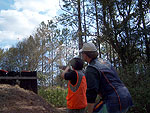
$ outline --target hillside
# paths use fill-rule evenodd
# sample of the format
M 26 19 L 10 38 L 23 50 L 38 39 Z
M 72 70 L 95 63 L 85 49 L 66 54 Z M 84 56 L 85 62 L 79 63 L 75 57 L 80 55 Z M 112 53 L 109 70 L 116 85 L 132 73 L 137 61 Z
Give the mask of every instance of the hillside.
M 12 86 L 8 85 L 0 84 L 0 113 L 62 113 L 61 111 L 55 108 L 51 105 L 47 103 L 44 99 L 31 91 L 25 90 L 24 89 L 19 87 L 20 86 Z

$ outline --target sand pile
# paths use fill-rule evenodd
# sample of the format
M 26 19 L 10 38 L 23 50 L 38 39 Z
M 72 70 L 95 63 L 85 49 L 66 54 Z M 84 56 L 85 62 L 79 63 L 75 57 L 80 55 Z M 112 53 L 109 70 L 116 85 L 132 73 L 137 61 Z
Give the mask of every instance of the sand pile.
M 0 113 L 61 113 L 61 111 L 55 108 L 51 105 L 47 103 L 44 99 L 31 91 L 25 90 L 24 89 L 19 87 L 20 86 L 13 86 L 2 84 L 0 84 Z

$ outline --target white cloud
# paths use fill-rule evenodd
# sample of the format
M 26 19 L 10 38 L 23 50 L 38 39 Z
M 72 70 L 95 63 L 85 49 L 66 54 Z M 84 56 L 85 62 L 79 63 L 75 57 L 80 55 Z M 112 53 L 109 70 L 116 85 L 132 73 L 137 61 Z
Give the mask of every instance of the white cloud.
M 0 31 L 0 40 L 2 43 L 4 39 L 6 42 L 6 40 L 10 41 L 11 40 L 15 40 L 20 37 L 22 38 L 24 38 L 20 36 L 22 35 L 16 34 L 14 32 L 8 31 Z M 17 37 L 14 37 L 15 36 Z M 7 38 L 6 39 L 6 37 L 7 37 Z
M 5 50 L 10 48 L 12 46 L 10 45 L 6 45 L 2 48 L 4 49 L 5 49 Z
M 25 38 L 32 34 L 38 25 L 43 21 L 48 22 L 46 21 L 52 19 L 52 17 L 56 16 L 57 12 L 59 8 L 59 0 L 14 0 L 14 4 L 10 6 L 13 8 L 10 10 L 1 10 L 0 13 L 0 40 L 2 43 L 5 38 L 5 40 L 7 39 L 10 41 L 17 40 L 18 38 L 21 39 Z
M 22 9 L 26 9 L 37 12 L 44 11 L 50 11 L 55 13 L 56 11 L 59 7 L 59 0 L 15 0 L 15 3 L 13 7 L 14 7 L 18 10 Z

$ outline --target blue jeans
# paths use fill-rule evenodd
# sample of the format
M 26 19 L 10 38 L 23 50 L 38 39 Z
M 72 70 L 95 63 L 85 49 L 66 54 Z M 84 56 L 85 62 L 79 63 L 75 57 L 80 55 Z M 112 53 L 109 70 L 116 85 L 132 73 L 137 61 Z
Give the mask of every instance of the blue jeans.
M 110 113 L 110 112 L 108 112 L 106 104 L 102 104 L 101 106 L 99 106 L 98 110 L 96 110 L 93 113 Z M 121 110 L 114 112 L 113 113 L 126 113 L 128 111 L 128 108 L 125 109 L 120 111 Z M 99 108 L 101 108 L 99 109 Z M 111 113 L 112 113 L 112 112 Z

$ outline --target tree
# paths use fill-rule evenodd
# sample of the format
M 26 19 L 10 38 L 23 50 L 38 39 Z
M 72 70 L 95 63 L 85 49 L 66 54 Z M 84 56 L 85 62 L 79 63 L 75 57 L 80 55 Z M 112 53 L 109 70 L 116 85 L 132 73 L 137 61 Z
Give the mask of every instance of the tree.
M 8 71 L 16 71 L 20 68 L 18 68 L 17 57 L 17 53 L 18 53 L 16 48 L 12 47 L 13 48 L 10 48 L 6 51 L 3 53 L 3 57 L 1 59 L 1 68 Z
M 137 22 L 136 23 L 139 10 L 136 7 L 138 6 L 138 2 L 136 0 L 128 1 L 113 1 L 115 0 L 110 1 L 102 0 L 103 1 L 98 1 L 100 2 L 102 6 L 103 18 L 103 25 L 104 25 L 102 29 L 103 35 L 103 40 L 106 41 L 112 45 L 112 46 L 118 54 L 121 60 L 123 66 L 134 63 L 137 59 L 140 54 L 140 52 L 139 43 L 142 38 L 138 33 L 138 31 L 139 31 L 137 27 L 138 23 Z
M 4 54 L 4 50 L 0 48 L 0 59 L 1 63 L 0 61 L 0 68 L 2 64 L 2 59 Z
M 145 19 L 148 19 L 146 18 L 146 14 L 149 13 L 150 4 L 149 4 L 150 2 L 146 0 L 138 0 L 138 9 L 137 7 L 138 14 L 138 18 L 137 16 L 138 20 L 138 25 L 139 31 L 142 31 L 138 34 L 142 37 L 143 37 L 143 42 L 145 47 L 145 51 L 143 51 L 146 55 L 148 57 L 146 58 L 148 63 L 150 62 L 150 37 L 149 39 L 150 35 L 148 25 L 149 22 Z
M 81 10 L 80 4 L 80 0 L 77 1 L 78 7 L 78 29 L 79 43 L 79 49 L 81 49 L 83 44 L 82 34 L 82 30 L 81 23 L 82 25 L 81 20 L 81 13 L 80 8 Z M 80 56 L 81 58 L 81 55 Z

